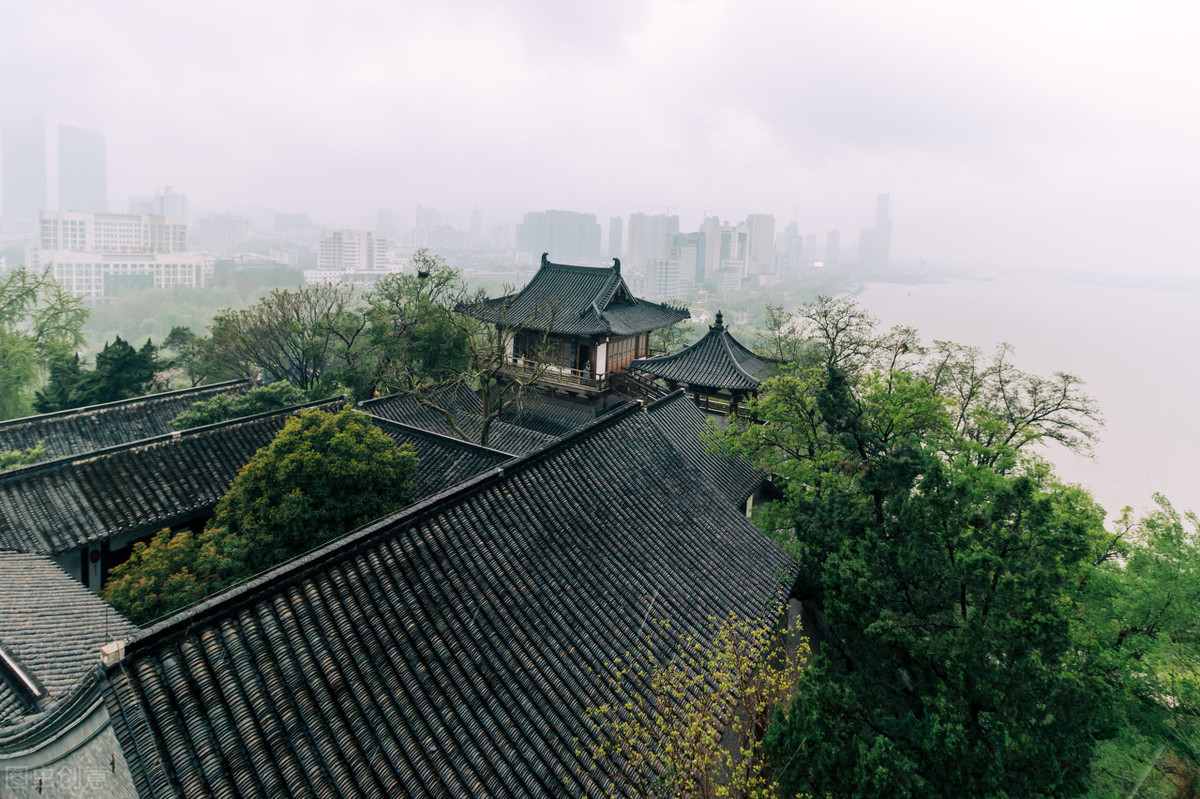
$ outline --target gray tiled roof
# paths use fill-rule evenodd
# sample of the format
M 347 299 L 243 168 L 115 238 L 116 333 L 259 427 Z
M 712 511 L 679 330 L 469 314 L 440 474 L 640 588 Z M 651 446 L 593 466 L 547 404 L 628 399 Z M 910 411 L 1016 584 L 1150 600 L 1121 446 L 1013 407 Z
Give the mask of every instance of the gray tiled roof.
M 705 336 L 691 346 L 670 355 L 634 360 L 628 367 L 632 370 L 639 370 L 663 379 L 690 386 L 721 390 L 753 391 L 763 382 L 777 374 L 778 367 L 775 362 L 756 355 L 737 341 L 722 324 L 722 316 L 718 312 L 716 322 Z
M 466 442 L 456 438 L 443 435 L 378 417 L 372 417 L 375 424 L 399 445 L 410 444 L 416 451 L 418 463 L 409 502 L 416 502 L 445 490 L 511 459 L 513 455 Z
M 136 629 L 108 605 L 69 576 L 47 556 L 0 551 L 0 647 L 40 683 L 48 697 L 31 712 L 40 712 L 98 665 L 100 646 L 111 640 L 128 637 Z M 0 726 L 13 723 L 26 709 L 16 700 L 16 692 L 0 670 Z
M 396 394 L 364 401 L 359 404 L 359 409 L 374 416 L 451 437 L 458 437 L 441 413 L 421 403 L 414 394 L 401 392 Z M 480 441 L 481 421 L 480 398 L 466 386 L 457 385 L 442 389 L 431 394 L 431 400 L 440 406 L 452 410 L 457 424 L 473 443 Z M 523 454 L 540 448 L 556 436 L 498 419 L 490 424 L 488 447 L 510 454 Z
M 717 494 L 660 434 L 643 409 L 630 405 L 545 448 L 417 505 L 141 633 L 129 644 L 125 660 L 107 670 L 106 707 L 141 797 L 366 795 L 573 796 L 601 794 L 609 779 L 587 753 L 596 733 L 585 710 L 607 699 L 608 662 L 647 641 L 660 658 L 670 658 L 680 634 L 709 635 L 708 617 L 736 611 L 754 618 L 776 613 L 796 564 Z M 669 632 L 645 621 L 669 618 Z
M 647 406 L 647 410 L 654 425 L 676 448 L 688 463 L 695 468 L 736 507 L 744 508 L 749 497 L 758 490 L 766 479 L 766 474 L 740 458 L 717 454 L 710 450 L 703 436 L 711 429 L 708 417 L 697 408 L 690 397 L 682 391 L 677 391 Z
M 31 449 L 41 442 L 45 442 L 47 460 L 73 456 L 172 432 L 169 421 L 195 403 L 222 394 L 242 394 L 252 385 L 250 381 L 242 380 L 145 396 L 114 402 L 0 422 L 0 451 Z
M 490 300 L 463 310 L 486 321 L 511 327 L 549 332 L 557 335 L 576 336 L 633 335 L 665 327 L 691 317 L 688 311 L 635 298 L 620 275 L 619 264 L 606 268 L 553 264 L 544 255 L 540 269 L 525 287 L 515 295 Z
M 270 412 L 148 439 L 125 445 L 0 473 L 0 549 L 50 554 L 59 553 L 120 533 L 147 534 L 203 513 L 218 503 L 239 471 L 260 447 L 270 443 L 296 409 L 313 406 L 335 411 L 345 400 L 336 399 Z

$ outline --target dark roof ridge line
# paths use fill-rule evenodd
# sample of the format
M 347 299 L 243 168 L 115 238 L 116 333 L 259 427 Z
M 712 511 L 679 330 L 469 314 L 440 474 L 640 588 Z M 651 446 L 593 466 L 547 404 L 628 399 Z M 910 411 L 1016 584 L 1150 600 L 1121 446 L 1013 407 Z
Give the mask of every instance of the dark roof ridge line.
M 372 413 L 368 410 L 359 410 L 367 415 L 374 421 L 425 437 L 454 444 L 466 449 L 469 449 L 489 454 L 501 455 L 509 459 L 513 457 L 510 453 L 445 434 L 386 418 Z
M 664 396 L 649 403 L 645 406 L 648 411 L 655 408 L 666 405 L 677 400 L 680 397 L 686 397 L 687 392 L 682 388 L 678 388 Z
M 387 529 L 410 526 L 425 515 L 480 492 L 510 472 L 524 470 L 584 438 L 590 437 L 618 420 L 642 411 L 640 403 L 629 403 L 532 452 L 514 458 L 449 488 L 307 552 L 301 554 L 241 583 L 137 631 L 126 643 L 122 660 L 109 667 L 110 671 L 141 650 L 153 645 L 161 639 L 186 636 L 195 624 L 200 623 L 219 608 L 235 608 L 253 598 L 258 589 L 277 583 L 283 583 L 301 576 L 318 565 L 373 546 L 379 533 Z
M 0 484 L 18 476 L 23 477 L 43 471 L 50 471 L 63 468 L 74 463 L 81 463 L 101 457 L 107 457 L 121 451 L 150 446 L 167 441 L 191 436 L 221 428 L 258 420 L 273 415 L 303 410 L 345 398 L 345 394 L 336 396 L 226 420 L 128 442 L 73 455 L 66 456 L 0 472 Z
M 736 356 L 730 343 L 731 336 L 724 327 L 719 333 L 721 342 L 727 353 L 731 362 L 736 370 L 748 380 L 753 383 L 761 383 L 758 379 L 745 370 Z
M 546 260 L 540 263 L 538 271 L 547 267 L 553 267 L 571 269 L 576 269 L 596 271 L 612 271 L 616 268 L 611 264 L 604 266 L 595 266 L 575 264 L 565 264 L 557 263 Z
M 35 420 L 45 420 L 64 417 L 72 415 L 83 415 L 88 413 L 146 401 L 178 396 L 189 393 L 199 393 L 223 387 L 229 387 L 242 383 L 248 383 L 252 382 L 250 378 L 237 379 L 214 384 L 174 390 L 153 394 L 142 395 L 130 398 L 92 405 L 15 418 L 0 422 L 0 429 L 20 423 L 28 423 Z

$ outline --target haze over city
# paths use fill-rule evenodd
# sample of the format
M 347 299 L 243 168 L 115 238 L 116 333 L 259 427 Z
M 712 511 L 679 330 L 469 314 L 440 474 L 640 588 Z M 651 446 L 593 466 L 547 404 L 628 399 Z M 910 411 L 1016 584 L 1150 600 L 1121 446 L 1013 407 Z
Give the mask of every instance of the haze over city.
M 189 196 L 193 212 L 253 207 L 309 214 L 321 225 L 361 227 L 385 206 L 409 222 L 417 203 L 444 211 L 462 228 L 474 207 L 488 222 L 517 222 L 527 212 L 560 207 L 607 218 L 638 211 L 679 214 L 681 230 L 695 230 L 705 212 L 734 222 L 756 212 L 775 215 L 778 230 L 795 218 L 803 231 L 869 227 L 876 193 L 892 194 L 892 260 L 1177 275 L 1194 272 L 1198 120 L 1194 86 L 1200 59 L 1192 44 L 1200 14 L 1188 5 L 996 4 L 986 8 L 945 2 L 815 4 L 692 2 L 573 4 L 524 2 L 373 5 L 215 2 L 187 7 L 139 2 L 10 4 L 0 16 L 0 110 L 101 131 L 107 139 L 109 208 L 168 184 Z

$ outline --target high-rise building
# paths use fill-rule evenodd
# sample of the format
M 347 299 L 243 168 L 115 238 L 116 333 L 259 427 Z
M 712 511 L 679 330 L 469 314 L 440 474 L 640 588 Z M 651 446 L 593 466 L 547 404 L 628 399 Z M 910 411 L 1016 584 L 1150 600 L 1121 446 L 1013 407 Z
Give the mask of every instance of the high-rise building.
M 639 212 L 630 215 L 628 235 L 628 262 L 635 270 L 645 270 L 649 264 L 667 257 L 675 237 L 679 232 L 679 216 L 666 214 L 650 215 Z
M 859 247 L 859 262 L 866 266 L 883 269 L 888 265 L 890 250 L 890 241 L 892 226 L 892 221 L 889 216 L 890 194 L 878 194 L 876 203 L 875 224 L 873 228 L 865 229 L 860 236 Z
M 379 208 L 377 212 L 376 224 L 375 229 L 383 236 L 391 238 L 396 238 L 398 234 L 394 212 L 390 209 L 386 208 Z
M 840 261 L 840 233 L 836 230 L 827 231 L 826 239 L 825 252 L 823 261 L 826 266 L 837 266 Z
M 799 276 L 803 265 L 803 255 L 804 237 L 800 235 L 797 223 L 793 221 L 786 226 L 783 238 L 781 273 L 780 279 L 794 279 Z
M 618 259 L 621 257 L 623 240 L 623 221 L 621 217 L 610 217 L 608 236 L 608 249 L 610 258 Z
M 45 122 L 40 118 L 14 118 L 5 118 L 0 128 L 0 171 L 3 175 L 2 193 L 3 199 L 3 213 L 10 217 L 35 217 L 47 207 L 47 171 Z
M 187 219 L 187 196 L 173 192 L 172 187 L 168 185 L 161 191 L 157 192 L 153 195 L 132 195 L 129 199 L 129 213 L 134 214 L 142 214 Z
M 58 125 L 58 156 L 59 206 L 61 210 L 103 212 L 107 210 L 107 165 L 105 136 L 99 132 L 67 125 Z
M 249 237 L 250 224 L 248 219 L 227 212 L 220 214 L 202 214 L 197 218 L 192 237 L 195 247 L 200 250 L 216 255 L 229 255 L 235 253 Z
M 431 230 L 439 228 L 443 226 L 442 213 L 436 210 L 417 205 L 415 210 L 414 219 L 414 229 L 419 231 L 424 230 Z
M 527 258 L 537 259 L 542 253 L 549 253 L 551 261 L 571 263 L 582 260 L 599 260 L 601 256 L 601 227 L 594 214 L 589 214 L 558 210 L 525 213 L 523 220 L 516 228 L 516 250 Z
M 382 269 L 387 265 L 386 252 L 386 239 L 376 233 L 358 230 L 322 230 L 318 241 L 317 272 L 339 272 L 372 271 Z
M 743 227 L 747 232 L 744 275 L 774 275 L 775 263 L 774 241 L 775 237 L 775 221 L 773 215 L 765 214 L 749 214 Z
M 817 246 L 818 248 L 818 237 L 816 233 L 810 233 L 804 235 L 804 241 L 803 262 L 805 266 L 810 267 L 814 266 L 818 259 Z

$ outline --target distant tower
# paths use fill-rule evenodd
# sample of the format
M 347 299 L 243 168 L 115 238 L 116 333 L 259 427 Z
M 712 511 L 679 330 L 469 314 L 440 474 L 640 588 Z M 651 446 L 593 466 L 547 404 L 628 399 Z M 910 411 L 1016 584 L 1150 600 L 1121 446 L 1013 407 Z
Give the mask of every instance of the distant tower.
M 8 216 L 34 217 L 46 208 L 47 182 L 46 136 L 44 121 L 40 118 L 6 118 L 0 128 L 0 170 L 3 174 L 3 213 Z
M 826 266 L 837 266 L 840 258 L 840 231 L 832 230 L 827 232 L 824 261 Z
M 98 132 L 61 124 L 58 129 L 59 191 L 59 207 L 64 210 L 102 212 L 107 211 L 107 166 L 105 136 Z
M 611 217 L 609 224 L 609 258 L 620 258 L 622 253 L 623 225 L 623 221 L 621 217 Z

